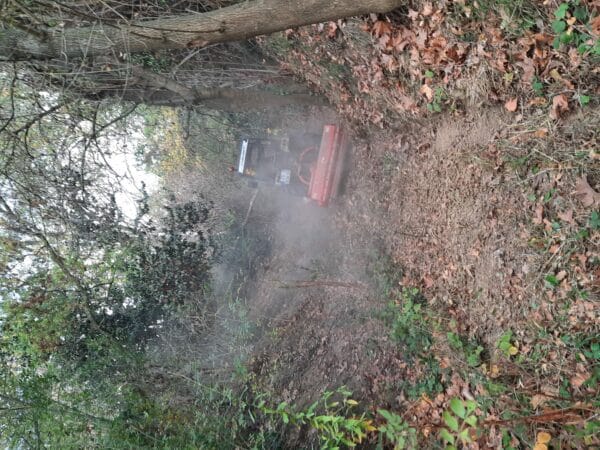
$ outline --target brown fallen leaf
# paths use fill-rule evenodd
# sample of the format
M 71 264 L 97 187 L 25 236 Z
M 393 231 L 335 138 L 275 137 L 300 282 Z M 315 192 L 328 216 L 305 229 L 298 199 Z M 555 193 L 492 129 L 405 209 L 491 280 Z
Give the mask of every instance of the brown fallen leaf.
M 428 36 L 427 30 L 424 29 L 420 29 L 414 41 L 419 50 L 423 50 L 425 47 Z
M 391 26 L 389 22 L 381 20 L 377 20 L 373 25 L 372 30 L 373 35 L 377 37 L 381 37 L 382 35 L 391 33 Z
M 327 35 L 330 39 L 334 39 L 336 37 L 338 29 L 338 26 L 336 22 L 330 21 L 327 25 Z
M 419 12 L 411 9 L 409 7 L 408 16 L 410 18 L 414 21 L 418 20 L 419 16 Z
M 574 225 L 575 223 L 574 219 L 573 218 L 573 209 L 570 209 L 564 212 L 560 212 L 557 214 L 560 220 Z
M 575 193 L 579 198 L 583 205 L 587 207 L 592 207 L 596 205 L 600 204 L 600 194 L 593 189 L 589 184 L 585 175 L 577 180 Z
M 432 15 L 433 11 L 433 7 L 431 3 L 427 2 L 423 4 L 423 9 L 421 12 L 422 15 L 426 17 Z
M 530 401 L 531 405 L 534 409 L 537 408 L 545 403 L 550 400 L 551 400 L 551 398 L 543 394 L 536 394 L 531 397 Z
M 418 92 L 426 96 L 426 97 L 430 102 L 433 98 L 433 91 L 431 87 L 429 85 L 426 84 L 422 85 L 419 91 Z
M 533 223 L 537 225 L 541 225 L 543 222 L 543 205 L 539 203 L 536 207 L 535 211 L 535 215 L 533 219 Z
M 578 372 L 570 378 L 570 382 L 573 387 L 577 388 L 581 387 L 590 377 L 590 374 L 586 372 Z
M 528 106 L 543 106 L 547 104 L 547 102 L 546 98 L 542 97 L 536 97 L 528 102 Z
M 597 16 L 593 19 L 592 19 L 590 23 L 593 34 L 600 36 L 600 16 Z
M 550 116 L 553 119 L 557 119 L 561 117 L 561 115 L 569 110 L 568 99 L 564 94 L 560 94 L 553 97 L 552 106 Z
M 515 112 L 517 109 L 518 102 L 517 98 L 514 98 L 507 101 L 504 106 L 510 112 Z
M 425 287 L 426 288 L 430 288 L 432 285 L 433 287 L 434 282 L 433 278 L 427 275 L 424 275 L 423 278 L 423 283 Z
M 515 63 L 515 65 L 523 69 L 523 74 L 521 77 L 522 82 L 526 84 L 532 83 L 535 76 L 535 68 L 533 60 L 525 55 L 524 54 L 523 60 Z

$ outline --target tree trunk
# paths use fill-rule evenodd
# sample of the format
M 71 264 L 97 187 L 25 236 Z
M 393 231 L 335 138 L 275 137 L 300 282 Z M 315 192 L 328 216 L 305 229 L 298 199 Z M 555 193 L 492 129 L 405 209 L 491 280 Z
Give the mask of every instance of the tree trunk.
M 163 49 L 173 49 L 205 46 L 209 44 L 241 40 L 290 28 L 374 12 L 387 12 L 403 4 L 404 0 L 246 0 L 238 4 L 201 14 L 192 14 L 169 18 L 120 24 L 100 23 L 94 26 L 62 29 L 56 28 L 50 29 L 45 37 L 17 29 L 0 30 L 0 58 L 7 60 L 53 59 L 106 55 L 122 56 L 126 54 Z
M 135 81 L 132 86 L 125 91 L 125 95 L 139 96 L 137 103 L 141 103 L 168 106 L 182 106 L 203 105 L 209 108 L 223 111 L 240 112 L 261 108 L 266 109 L 286 107 L 292 105 L 303 106 L 322 106 L 326 105 L 321 97 L 304 94 L 291 94 L 283 95 L 263 90 L 253 89 L 218 88 L 192 88 L 181 84 L 174 80 L 135 66 L 132 70 Z
M 243 112 L 264 109 L 276 109 L 291 106 L 326 106 L 325 102 L 318 97 L 305 94 L 299 94 L 281 95 L 265 91 L 250 89 L 218 88 L 204 89 L 192 89 L 194 96 L 186 98 L 182 97 L 176 92 L 169 90 L 150 91 L 137 88 L 129 88 L 121 93 L 120 98 L 124 100 L 146 105 L 176 107 L 191 106 L 203 106 L 209 109 L 230 112 Z M 114 91 L 107 94 L 114 96 Z
M 72 90 L 93 101 L 115 97 L 138 104 L 173 107 L 190 106 L 204 106 L 210 109 L 232 112 L 242 112 L 260 109 L 276 109 L 289 106 L 323 106 L 327 104 L 323 97 L 300 93 L 288 94 L 279 94 L 270 91 L 257 89 L 239 89 L 228 87 L 189 87 L 165 76 L 157 74 L 138 66 L 128 67 L 123 64 L 122 69 L 114 72 L 122 74 L 122 78 L 113 76 L 113 72 L 98 72 L 79 74 L 78 79 L 79 83 L 75 83 L 70 79 L 57 78 L 54 83 L 59 86 L 70 85 Z M 84 85 L 86 89 L 78 89 Z

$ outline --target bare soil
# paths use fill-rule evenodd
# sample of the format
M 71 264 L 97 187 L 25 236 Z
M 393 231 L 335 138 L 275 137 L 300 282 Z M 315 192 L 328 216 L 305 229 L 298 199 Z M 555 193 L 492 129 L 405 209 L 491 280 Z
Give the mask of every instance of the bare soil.
M 403 285 L 422 287 L 431 302 L 440 304 L 440 310 L 452 311 L 464 331 L 480 334 L 491 342 L 506 328 L 506 321 L 525 317 L 531 297 L 525 297 L 527 250 L 520 236 L 528 219 L 521 190 L 495 169 L 496 155 L 490 154 L 487 146 L 507 123 L 507 117 L 501 110 L 489 110 L 475 116 L 434 122 L 426 128 L 415 127 L 402 133 L 378 131 L 366 141 L 356 138 L 346 194 L 331 208 L 323 210 L 299 202 L 292 211 L 284 209 L 277 220 L 272 257 L 266 265 L 252 302 L 250 315 L 273 331 L 263 340 L 255 368 L 261 375 L 270 372 L 272 385 L 286 401 L 304 403 L 318 397 L 322 391 L 343 385 L 349 386 L 375 403 L 385 400 L 385 392 L 378 392 L 377 383 L 390 384 L 404 377 L 405 364 L 398 348 L 388 342 L 389 331 L 375 315 L 386 305 L 373 283 L 369 267 L 385 252 L 404 273 Z M 294 281 L 312 279 L 315 284 L 293 287 Z M 328 286 L 329 281 L 348 283 L 348 286 Z

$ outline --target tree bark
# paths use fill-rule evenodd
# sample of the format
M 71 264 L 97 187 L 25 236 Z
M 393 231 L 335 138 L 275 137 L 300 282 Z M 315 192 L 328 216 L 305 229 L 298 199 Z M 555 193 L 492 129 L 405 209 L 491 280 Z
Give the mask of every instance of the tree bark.
M 217 88 L 203 89 L 192 89 L 194 96 L 185 98 L 173 91 L 164 89 L 152 91 L 131 87 L 122 92 L 119 98 L 139 104 L 172 107 L 195 106 L 203 106 L 209 109 L 230 112 L 242 112 L 266 109 L 276 109 L 291 106 L 326 106 L 325 102 L 319 97 L 306 94 L 296 94 L 282 95 L 254 89 Z M 114 92 L 109 92 L 108 96 L 114 96 Z
M 403 4 L 404 0 L 246 0 L 238 4 L 206 13 L 184 15 L 170 18 L 128 23 L 100 23 L 93 26 L 63 29 L 51 28 L 45 37 L 12 28 L 0 30 L 0 58 L 13 61 L 18 60 L 71 58 L 104 55 L 123 56 L 127 54 L 164 49 L 173 49 L 205 46 L 209 44 L 241 40 L 290 28 L 374 12 L 387 12 Z
M 78 75 L 78 81 L 83 83 L 71 83 L 66 79 L 56 78 L 54 84 L 60 86 L 69 84 L 71 90 L 78 93 L 89 100 L 96 101 L 106 98 L 118 98 L 138 104 L 172 107 L 193 106 L 202 106 L 212 109 L 231 112 L 243 112 L 261 109 L 276 109 L 291 106 L 324 106 L 328 103 L 323 97 L 300 93 L 280 94 L 271 91 L 258 89 L 239 89 L 228 87 L 190 87 L 166 76 L 152 72 L 140 66 L 127 67 L 123 65 L 123 71 L 116 69 L 117 73 L 123 74 L 121 78 L 112 76 L 112 72 L 97 72 Z
M 125 95 L 137 103 L 151 104 L 165 106 L 187 106 L 202 105 L 212 109 L 233 112 L 241 112 L 261 108 L 265 109 L 286 107 L 291 105 L 302 106 L 324 106 L 325 102 L 321 97 L 304 94 L 291 94 L 283 95 L 263 90 L 253 89 L 218 88 L 197 88 L 188 87 L 164 76 L 156 74 L 142 68 L 133 68 L 132 73 L 136 81 L 125 91 Z

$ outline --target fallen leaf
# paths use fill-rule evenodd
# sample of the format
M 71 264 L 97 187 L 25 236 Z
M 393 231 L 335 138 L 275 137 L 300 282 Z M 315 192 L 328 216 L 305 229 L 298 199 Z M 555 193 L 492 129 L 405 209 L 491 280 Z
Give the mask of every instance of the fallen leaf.
M 567 272 L 565 270 L 560 270 L 556 276 L 557 281 L 561 281 L 565 279 L 567 275 Z
M 543 205 L 539 203 L 536 207 L 535 211 L 535 215 L 533 219 L 533 223 L 537 225 L 541 225 L 543 222 Z
M 535 137 L 538 138 L 543 138 L 547 136 L 548 134 L 548 129 L 546 128 L 541 128 L 537 130 L 536 130 L 534 134 Z
M 415 43 L 419 49 L 424 49 L 426 44 L 426 43 L 428 37 L 427 30 L 423 29 L 421 29 L 418 33 L 415 39 Z
M 585 175 L 578 179 L 575 187 L 576 189 L 575 193 L 580 199 L 584 206 L 588 207 L 592 207 L 597 204 L 600 204 L 600 194 L 595 191 L 589 184 Z
M 548 450 L 548 446 L 545 444 L 540 443 L 536 443 L 534 447 L 533 446 L 533 450 Z
M 562 77 L 556 68 L 550 70 L 549 74 L 555 81 L 562 82 L 563 78 Z
M 376 37 L 380 37 L 384 34 L 388 34 L 391 33 L 391 27 L 390 23 L 386 21 L 379 20 L 374 23 L 374 24 L 372 28 L 372 32 Z
M 517 98 L 515 98 L 507 101 L 504 106 L 510 112 L 515 112 L 517 109 L 518 102 Z
M 600 14 L 590 21 L 591 29 L 594 35 L 600 36 Z
M 422 15 L 426 17 L 431 15 L 433 12 L 433 8 L 431 3 L 427 2 L 423 4 L 423 9 L 421 12 Z
M 586 372 L 578 372 L 570 378 L 570 382 L 573 387 L 578 388 L 582 386 L 590 377 L 590 374 Z
M 546 98 L 542 97 L 536 97 L 528 102 L 528 106 L 543 106 L 547 104 L 547 102 Z
M 337 34 L 338 26 L 336 22 L 330 21 L 327 25 L 327 36 L 332 39 L 336 37 Z
M 570 48 L 568 54 L 571 67 L 571 69 L 575 69 L 578 68 L 582 61 L 582 58 L 577 49 L 578 48 Z
M 558 119 L 561 115 L 569 110 L 568 101 L 567 97 L 563 94 L 560 94 L 553 97 L 552 106 L 550 116 L 553 119 Z
M 419 15 L 418 11 L 413 10 L 409 8 L 408 15 L 409 18 L 411 18 L 411 20 L 415 21 L 418 19 Z
M 397 52 L 402 52 L 407 45 L 409 44 L 409 40 L 404 37 L 401 33 L 399 33 L 394 36 L 390 44 Z
M 550 398 L 545 395 L 541 394 L 536 394 L 532 396 L 530 400 L 531 406 L 535 409 L 547 402 Z
M 584 254 L 578 253 L 576 253 L 571 257 L 578 260 L 582 268 L 585 269 L 587 260 L 587 258 Z
M 426 97 L 430 102 L 433 98 L 433 91 L 429 85 L 426 84 L 422 85 L 419 91 L 418 92 L 426 96 Z
M 433 286 L 434 282 L 433 278 L 427 275 L 424 275 L 423 278 L 423 282 L 426 288 L 431 288 L 429 287 Z
M 564 212 L 560 212 L 557 214 L 559 218 L 560 219 L 564 222 L 570 223 L 571 224 L 575 224 L 573 217 L 573 211 L 574 210 L 570 209 Z
M 396 105 L 399 110 L 404 110 L 412 112 L 414 114 L 418 113 L 418 107 L 416 103 L 411 97 L 401 94 L 399 96 L 399 101 Z
M 523 69 L 523 74 L 521 78 L 524 84 L 528 84 L 532 83 L 535 76 L 535 67 L 532 59 L 524 55 L 523 60 L 514 64 Z

